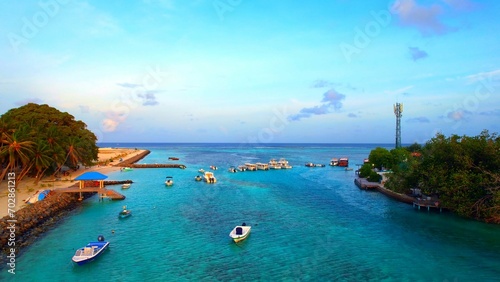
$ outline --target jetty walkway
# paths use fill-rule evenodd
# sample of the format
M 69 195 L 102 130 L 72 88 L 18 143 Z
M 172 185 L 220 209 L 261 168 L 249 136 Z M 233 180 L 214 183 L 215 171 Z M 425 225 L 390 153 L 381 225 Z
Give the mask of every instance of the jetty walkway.
M 160 164 L 137 164 L 135 163 L 142 159 L 149 154 L 150 154 L 150 150 L 144 150 L 144 151 L 130 158 L 115 165 L 113 166 L 120 167 L 141 168 L 178 168 L 185 169 L 186 167 L 185 165 L 181 164 L 168 164 L 164 163 Z
M 73 186 L 65 188 L 61 188 L 55 189 L 52 191 L 59 193 L 98 193 L 100 198 L 108 198 L 112 200 L 123 200 L 127 197 L 111 189 L 102 188 L 98 187 L 87 187 L 79 188 L 78 184 Z
M 369 190 L 375 190 L 385 195 L 401 202 L 403 202 L 409 204 L 413 204 L 418 200 L 414 197 L 404 194 L 397 193 L 384 187 L 383 184 L 381 184 L 377 182 L 369 182 L 367 179 L 363 178 L 355 178 L 354 182 L 360 189 Z

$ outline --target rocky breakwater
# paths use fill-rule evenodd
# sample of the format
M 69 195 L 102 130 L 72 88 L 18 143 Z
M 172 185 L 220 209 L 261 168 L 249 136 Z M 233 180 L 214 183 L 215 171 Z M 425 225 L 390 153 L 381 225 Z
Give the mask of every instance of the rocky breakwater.
M 132 165 L 136 162 L 142 159 L 149 154 L 150 154 L 150 151 L 148 150 L 144 150 L 143 152 L 139 153 L 136 155 L 115 165 L 115 166 L 122 167 L 127 167 Z
M 17 256 L 21 250 L 33 242 L 48 229 L 62 219 L 70 211 L 77 207 L 80 204 L 77 193 L 60 193 L 50 192 L 48 196 L 43 200 L 25 207 L 14 213 L 12 217 L 6 216 L 0 219 L 0 243 L 3 253 L 9 254 L 13 248 Z M 6 256 L 2 254 L 0 257 L 0 262 L 5 263 Z M 83 197 L 89 197 L 94 193 L 84 193 Z

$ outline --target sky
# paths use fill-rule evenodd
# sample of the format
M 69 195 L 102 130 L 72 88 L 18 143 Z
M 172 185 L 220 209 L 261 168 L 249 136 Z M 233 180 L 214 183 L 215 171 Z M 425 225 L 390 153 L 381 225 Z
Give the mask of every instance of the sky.
M 401 123 L 402 143 L 424 143 L 438 133 L 476 136 L 484 129 L 500 133 L 500 1 L 448 0 L 387 0 L 383 1 L 325 0 L 308 1 L 220 0 L 174 0 L 110 1 L 60 0 L 16 1 L 0 0 L 0 114 L 30 102 L 50 105 L 83 121 L 101 142 L 204 142 L 261 143 L 394 143 L 396 122 L 394 104 L 403 103 Z

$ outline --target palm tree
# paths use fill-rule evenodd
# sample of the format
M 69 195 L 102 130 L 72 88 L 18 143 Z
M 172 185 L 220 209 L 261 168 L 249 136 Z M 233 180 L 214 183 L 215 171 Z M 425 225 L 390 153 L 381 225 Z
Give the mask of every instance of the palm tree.
M 73 165 L 77 165 L 81 160 L 82 159 L 80 151 L 81 151 L 80 145 L 80 139 L 76 137 L 73 136 L 68 139 L 66 161 L 69 161 Z
M 50 166 L 52 164 L 53 160 L 51 156 L 51 150 L 48 144 L 43 140 L 39 140 L 36 145 L 36 149 L 34 151 L 34 157 L 32 160 L 36 170 L 35 183 L 36 185 L 40 181 L 43 176 L 45 172 Z
M 67 164 L 72 166 L 76 166 L 82 159 L 80 151 L 81 151 L 79 138 L 75 137 L 76 136 L 72 136 L 67 139 L 64 143 L 66 147 L 65 154 L 66 154 L 64 160 L 60 166 L 58 166 L 58 167 L 54 174 L 55 175 L 61 170 L 62 166 L 62 165 Z
M 2 181 L 6 173 L 10 170 L 16 171 L 19 165 L 22 165 L 21 173 L 16 179 L 24 173 L 24 171 L 28 169 L 28 165 L 30 160 L 30 157 L 33 153 L 32 149 L 34 142 L 32 141 L 27 141 L 23 140 L 23 130 L 17 130 L 11 134 L 3 133 L 3 138 L 2 142 L 5 146 L 1 147 L 0 156 L 8 158 L 8 162 L 6 167 L 3 171 L 0 177 Z M 16 185 L 19 183 L 16 181 Z

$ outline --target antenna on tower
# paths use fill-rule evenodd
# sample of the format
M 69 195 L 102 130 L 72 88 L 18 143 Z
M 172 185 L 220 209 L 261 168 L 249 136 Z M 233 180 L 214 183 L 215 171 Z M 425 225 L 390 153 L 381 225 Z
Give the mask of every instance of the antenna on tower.
M 396 148 L 400 148 L 401 146 L 401 120 L 403 109 L 403 104 L 401 103 L 396 103 L 394 106 L 394 112 L 396 116 L 396 145 L 395 143 Z

